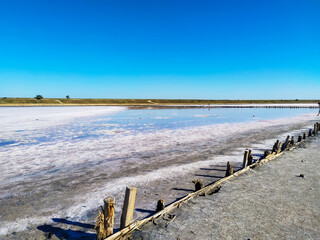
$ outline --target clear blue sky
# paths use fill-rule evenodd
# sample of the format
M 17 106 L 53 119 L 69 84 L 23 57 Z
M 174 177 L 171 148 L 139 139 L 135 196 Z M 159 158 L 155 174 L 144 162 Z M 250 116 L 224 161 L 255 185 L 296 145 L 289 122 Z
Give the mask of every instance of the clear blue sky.
M 0 96 L 15 97 L 33 97 L 37 94 L 41 94 L 45 97 L 64 97 L 69 94 L 73 98 L 187 98 L 212 99 L 320 99 L 320 0 L 210 0 L 206 1 L 170 0 L 112 0 L 73 0 L 0 0 Z

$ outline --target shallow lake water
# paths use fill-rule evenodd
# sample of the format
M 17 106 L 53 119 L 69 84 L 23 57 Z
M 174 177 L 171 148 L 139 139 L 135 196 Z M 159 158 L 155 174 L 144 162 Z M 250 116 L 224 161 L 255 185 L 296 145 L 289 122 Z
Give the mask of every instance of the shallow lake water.
M 112 195 L 121 199 L 126 185 L 141 186 L 146 190 L 139 195 L 137 204 L 142 208 L 148 208 L 149 191 L 162 191 L 158 185 L 157 180 L 178 179 L 197 167 L 206 166 L 211 163 L 229 160 L 231 156 L 240 152 L 239 148 L 254 144 L 257 149 L 267 142 L 301 128 L 311 127 L 315 119 L 315 109 L 226 108 L 214 109 L 201 108 L 189 109 L 147 109 L 133 110 L 121 107 L 0 107 L 0 237 L 16 231 L 24 231 L 30 227 L 52 222 L 52 219 L 66 219 L 93 223 L 99 206 L 104 197 Z M 116 212 L 122 211 L 120 202 L 116 207 Z M 135 212 L 137 218 L 146 216 Z M 173 201 L 176 198 L 169 193 Z M 147 181 L 149 186 L 142 186 Z
M 148 132 L 152 132 L 165 129 L 170 130 L 225 123 L 253 122 L 266 121 L 283 118 L 287 118 L 315 112 L 313 109 L 281 109 L 277 108 L 273 109 L 259 108 L 211 108 L 175 109 L 152 109 L 132 110 L 124 108 L 105 107 L 105 113 L 99 113 L 103 107 L 95 107 L 98 111 L 97 116 L 86 117 L 86 108 L 80 107 L 28 107 L 20 108 L 16 107 L 6 108 L 0 107 L 0 120 L 5 119 L 0 125 L 1 126 L 0 147 L 8 147 L 20 145 L 33 145 L 45 142 L 56 142 L 66 138 L 71 141 L 80 139 L 101 138 L 109 138 L 119 133 L 125 133 L 130 134 Z M 69 113 L 64 119 L 63 115 L 64 113 Z

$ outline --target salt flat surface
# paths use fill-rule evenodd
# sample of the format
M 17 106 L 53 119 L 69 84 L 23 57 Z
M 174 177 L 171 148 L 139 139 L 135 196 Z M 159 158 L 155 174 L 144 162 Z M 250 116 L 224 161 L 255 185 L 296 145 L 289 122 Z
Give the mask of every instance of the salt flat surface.
M 115 112 L 122 111 L 126 109 L 125 107 L 60 107 L 0 107 L 0 121 L 1 133 L 8 131 L 17 131 L 22 129 L 27 130 L 36 129 L 53 126 L 61 124 L 65 124 L 69 121 L 73 120 L 80 117 L 87 117 L 113 113 Z
M 271 104 L 267 103 L 269 104 L 215 104 L 207 105 L 209 104 L 202 105 L 207 107 L 209 106 L 213 108 L 216 107 L 256 107 L 292 107 L 311 108 L 317 108 L 318 106 L 318 104 L 314 103 L 290 103 L 278 104 L 280 103 Z M 198 105 L 174 105 L 177 106 L 200 106 Z M 172 106 L 171 104 L 170 106 Z
M 320 207 L 319 203 L 320 193 L 320 161 L 319 152 L 320 138 L 309 140 L 296 150 L 284 154 L 277 159 L 223 184 L 220 191 L 210 196 L 194 198 L 179 209 L 170 213 L 169 221 L 158 219 L 155 224 L 149 224 L 133 234 L 133 239 L 184 239 L 188 240 L 199 239 L 320 239 Z M 304 178 L 298 177 L 304 173 Z M 174 221 L 170 221 L 174 215 Z
M 243 148 L 254 147 L 257 156 L 263 152 L 266 146 L 272 145 L 276 138 L 285 138 L 286 134 L 311 127 L 315 119 L 314 110 L 299 109 L 289 110 L 275 109 L 205 110 L 128 110 L 118 107 L 46 107 L 42 108 L 0 108 L 1 117 L 0 140 L 0 162 L 1 166 L 0 183 L 0 234 L 6 238 L 19 239 L 17 235 L 11 236 L 12 232 L 27 230 L 31 236 L 39 234 L 37 227 L 46 224 L 54 225 L 54 219 L 66 219 L 73 222 L 94 223 L 98 208 L 104 197 L 112 195 L 119 199 L 116 203 L 116 228 L 122 205 L 125 186 L 138 186 L 137 207 L 134 217 L 141 218 L 153 211 L 155 201 L 161 196 L 170 202 L 185 194 L 187 186 L 175 189 L 184 178 L 189 185 L 196 174 L 207 175 L 205 171 L 200 174 L 201 170 L 213 164 L 225 164 L 227 160 L 239 164 L 242 160 Z M 213 181 L 208 178 L 204 182 Z M 84 235 L 87 240 L 89 235 Z

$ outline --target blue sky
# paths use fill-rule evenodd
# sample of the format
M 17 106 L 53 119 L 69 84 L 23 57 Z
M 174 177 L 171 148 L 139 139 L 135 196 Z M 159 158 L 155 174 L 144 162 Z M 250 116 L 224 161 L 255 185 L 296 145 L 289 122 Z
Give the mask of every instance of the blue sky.
M 0 96 L 15 97 L 33 97 L 37 94 L 41 94 L 45 97 L 64 97 L 68 95 L 74 98 L 166 98 L 209 99 L 320 99 L 320 0 L 267 0 L 216 0 L 204 1 L 144 0 L 113 1 L 103 0 L 68 0 L 0 0 Z

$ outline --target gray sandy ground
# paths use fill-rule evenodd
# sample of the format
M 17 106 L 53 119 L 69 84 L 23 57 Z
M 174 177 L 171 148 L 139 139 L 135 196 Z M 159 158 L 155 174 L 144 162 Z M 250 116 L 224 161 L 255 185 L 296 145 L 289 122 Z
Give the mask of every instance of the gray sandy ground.
M 182 240 L 193 239 L 320 239 L 320 149 L 320 137 L 309 140 L 299 148 L 285 154 L 280 157 L 222 185 L 221 191 L 212 195 L 204 197 L 198 197 L 185 204 L 182 208 L 170 213 L 170 215 L 164 218 L 171 219 L 173 215 L 177 217 L 172 222 L 162 219 L 153 224 L 147 225 L 140 230 L 133 233 L 133 239 L 178 239 Z M 299 177 L 302 173 L 305 178 Z

